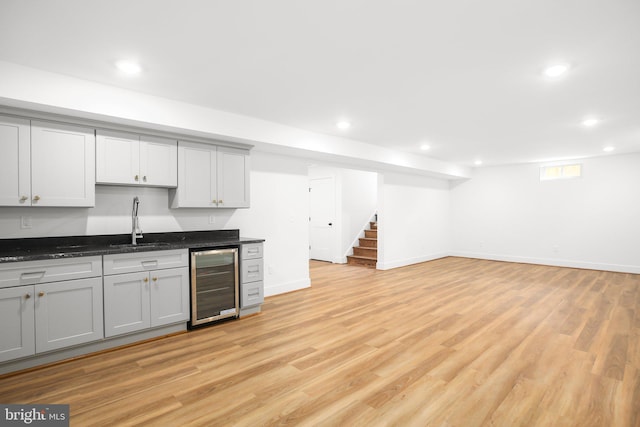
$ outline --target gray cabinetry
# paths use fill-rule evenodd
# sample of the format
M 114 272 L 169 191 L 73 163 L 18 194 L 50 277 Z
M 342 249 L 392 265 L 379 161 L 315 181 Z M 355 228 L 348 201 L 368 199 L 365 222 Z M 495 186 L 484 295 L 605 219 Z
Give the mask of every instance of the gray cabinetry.
M 91 207 L 95 206 L 95 138 L 93 129 L 79 126 L 0 116 L 0 189 L 0 206 L 40 206 Z
M 102 282 L 101 256 L 59 260 L 34 261 L 11 263 L 0 265 L 0 345 L 0 362 L 103 339 Z
M 264 301 L 264 285 L 263 278 L 264 274 L 263 251 L 263 243 L 254 243 L 242 245 L 241 256 L 240 304 L 241 310 L 241 315 L 251 314 L 260 311 L 260 306 Z
M 178 181 L 177 188 L 171 191 L 171 208 L 249 208 L 249 201 L 250 159 L 248 150 L 193 142 L 178 141 Z
M 98 184 L 136 185 L 166 187 L 177 187 L 177 140 L 141 135 L 109 130 L 98 129 L 96 140 L 96 180 Z
M 33 286 L 21 286 L 9 288 L 0 289 L 0 339 L 0 362 L 35 354 L 35 323 L 33 297 L 34 293 Z
M 104 293 L 105 315 L 105 336 L 109 337 L 174 323 L 185 322 L 189 319 L 189 292 L 188 249 L 125 254 L 104 255 Z

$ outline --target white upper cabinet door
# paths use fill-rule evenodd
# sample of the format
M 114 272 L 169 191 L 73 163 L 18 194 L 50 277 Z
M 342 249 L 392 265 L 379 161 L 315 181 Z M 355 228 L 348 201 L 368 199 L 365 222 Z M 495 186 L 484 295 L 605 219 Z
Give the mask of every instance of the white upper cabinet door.
M 30 150 L 30 120 L 0 116 L 0 206 L 29 206 L 31 202 Z
M 249 207 L 250 198 L 249 195 L 249 179 L 250 161 L 249 152 L 246 150 L 223 147 L 218 147 L 217 152 L 217 183 L 218 207 L 235 208 L 245 208 Z
M 93 207 L 95 203 L 95 138 L 94 129 L 63 124 L 32 121 L 31 126 L 31 206 L 62 206 Z
M 216 146 L 205 144 L 178 141 L 178 185 L 173 198 L 172 207 L 217 207 L 216 171 Z
M 138 184 L 141 180 L 139 163 L 140 161 L 140 145 L 139 136 L 134 134 L 104 130 L 97 130 L 96 143 L 96 182 L 103 184 Z
M 147 136 L 142 136 L 140 142 L 140 171 L 141 181 L 142 185 L 169 187 L 177 187 L 177 141 L 163 138 Z

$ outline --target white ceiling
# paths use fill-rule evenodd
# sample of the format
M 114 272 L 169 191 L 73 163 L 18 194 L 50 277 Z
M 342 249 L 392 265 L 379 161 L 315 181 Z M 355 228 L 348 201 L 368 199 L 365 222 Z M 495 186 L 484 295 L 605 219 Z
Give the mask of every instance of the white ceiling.
M 320 133 L 332 134 L 419 154 L 422 142 L 431 146 L 427 156 L 468 166 L 480 158 L 487 165 L 604 155 L 603 146 L 615 146 L 613 153 L 640 152 L 640 0 L 450 0 L 444 1 L 406 0 L 178 0 L 1 0 L 0 5 L 0 60 L 7 61 L 221 110 L 256 117 Z M 112 64 L 121 58 L 138 60 L 144 71 L 137 77 L 123 77 Z M 542 75 L 543 68 L 558 60 L 572 65 L 568 74 L 554 81 Z M 580 122 L 592 114 L 602 119 L 600 124 L 589 129 Z M 343 117 L 354 124 L 348 131 L 338 130 L 334 123 Z

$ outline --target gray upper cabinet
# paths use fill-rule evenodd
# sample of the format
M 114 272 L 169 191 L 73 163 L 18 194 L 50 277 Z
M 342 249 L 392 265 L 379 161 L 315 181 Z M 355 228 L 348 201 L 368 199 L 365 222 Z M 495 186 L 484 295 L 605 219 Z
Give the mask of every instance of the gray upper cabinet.
M 177 141 L 165 138 L 99 129 L 97 133 L 96 142 L 96 183 L 101 184 L 154 186 L 159 187 L 177 187 Z
M 24 119 L 0 116 L 0 149 L 3 153 L 0 157 L 0 206 L 46 206 L 93 207 L 95 203 L 95 142 L 94 129 L 79 126 L 40 121 L 31 121 Z
M 0 150 L 1 154 L 0 159 L 0 206 L 29 206 L 31 193 L 30 176 L 30 120 L 0 116 Z
M 171 194 L 171 208 L 192 208 L 196 207 L 213 208 L 249 208 L 249 181 L 250 159 L 248 150 L 182 141 L 178 141 L 178 186 Z

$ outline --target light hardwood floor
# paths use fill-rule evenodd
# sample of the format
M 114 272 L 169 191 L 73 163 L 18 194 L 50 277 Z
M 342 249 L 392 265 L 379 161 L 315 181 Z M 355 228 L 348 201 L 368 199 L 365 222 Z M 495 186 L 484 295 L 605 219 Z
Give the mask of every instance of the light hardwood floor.
M 268 298 L 260 315 L 0 379 L 0 403 L 66 403 L 71 405 L 71 425 L 222 426 L 298 425 L 361 426 L 393 425 L 406 426 L 640 426 L 640 275 L 452 258 L 386 271 L 311 262 L 312 288 Z

